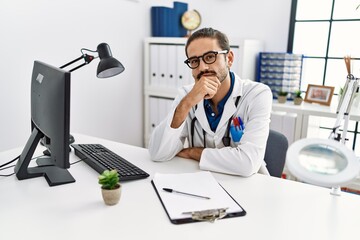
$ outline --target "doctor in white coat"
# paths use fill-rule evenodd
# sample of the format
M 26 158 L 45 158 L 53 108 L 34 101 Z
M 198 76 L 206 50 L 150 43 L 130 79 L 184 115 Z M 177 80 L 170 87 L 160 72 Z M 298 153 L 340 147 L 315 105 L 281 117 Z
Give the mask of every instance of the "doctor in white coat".
M 211 28 L 205 28 L 197 31 L 190 36 L 185 47 L 186 54 L 188 58 L 185 62 L 192 70 L 192 74 L 195 80 L 194 84 L 181 88 L 179 94 L 174 101 L 172 109 L 167 116 L 153 131 L 149 144 L 149 152 L 153 161 L 167 161 L 177 156 L 198 161 L 200 169 L 247 177 L 258 172 L 268 174 L 264 160 L 265 149 L 269 131 L 270 115 L 272 104 L 272 92 L 266 85 L 248 80 L 243 80 L 229 70 L 235 58 L 225 34 Z

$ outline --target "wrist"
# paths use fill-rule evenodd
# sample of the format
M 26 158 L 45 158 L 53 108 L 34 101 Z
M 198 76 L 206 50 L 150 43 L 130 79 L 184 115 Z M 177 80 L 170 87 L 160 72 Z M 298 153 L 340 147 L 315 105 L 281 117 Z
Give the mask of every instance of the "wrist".
M 197 147 L 192 147 L 194 148 L 190 148 L 190 158 L 194 159 L 195 160 L 200 161 L 201 156 L 202 152 L 204 149 L 205 148 Z
M 171 124 L 171 128 L 178 128 L 185 120 L 188 114 L 192 107 L 190 102 L 185 98 L 182 99 L 176 108 L 175 111 Z
M 188 113 L 194 105 L 197 105 L 195 104 L 197 103 L 193 104 L 190 98 L 188 97 L 190 96 L 185 96 L 180 102 L 177 108 L 179 108 L 179 112 L 180 111 Z

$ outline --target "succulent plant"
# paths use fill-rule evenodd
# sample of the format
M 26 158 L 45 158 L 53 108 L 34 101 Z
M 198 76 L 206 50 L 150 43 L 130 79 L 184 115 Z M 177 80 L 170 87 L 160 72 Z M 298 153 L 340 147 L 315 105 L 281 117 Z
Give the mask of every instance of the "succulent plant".
M 301 95 L 303 93 L 299 90 L 297 90 L 294 92 L 294 96 L 297 98 L 302 98 Z
M 109 190 L 117 188 L 117 187 L 119 183 L 119 176 L 116 170 L 110 170 L 112 171 L 106 170 L 98 177 L 98 183 L 103 186 L 101 187 L 104 189 L 109 189 Z

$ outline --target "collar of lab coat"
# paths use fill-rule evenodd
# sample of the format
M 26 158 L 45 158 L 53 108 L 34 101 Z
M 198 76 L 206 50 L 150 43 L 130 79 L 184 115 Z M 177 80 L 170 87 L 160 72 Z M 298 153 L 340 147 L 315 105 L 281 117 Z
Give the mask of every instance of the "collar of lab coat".
M 233 90 L 229 98 L 226 102 L 224 108 L 223 113 L 218 126 L 215 133 L 219 131 L 223 126 L 227 124 L 229 119 L 233 116 L 237 109 L 235 105 L 236 98 L 239 96 L 242 96 L 242 82 L 240 78 L 240 77 L 235 74 L 235 78 Z M 204 106 L 203 100 L 202 100 L 197 104 L 198 106 L 195 112 L 195 115 L 202 127 L 207 133 L 211 134 L 213 133 L 208 122 L 205 111 Z M 241 101 L 238 103 L 241 104 Z

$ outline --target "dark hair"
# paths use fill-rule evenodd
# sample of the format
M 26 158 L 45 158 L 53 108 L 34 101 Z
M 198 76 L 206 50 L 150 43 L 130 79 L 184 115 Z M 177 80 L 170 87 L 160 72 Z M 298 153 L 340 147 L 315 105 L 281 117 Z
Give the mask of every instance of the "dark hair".
M 185 52 L 187 57 L 188 57 L 187 50 L 191 42 L 197 39 L 204 38 L 210 38 L 217 39 L 217 41 L 219 45 L 222 50 L 230 50 L 229 40 L 225 34 L 219 31 L 212 28 L 203 28 L 195 32 L 188 38 L 185 48 Z

